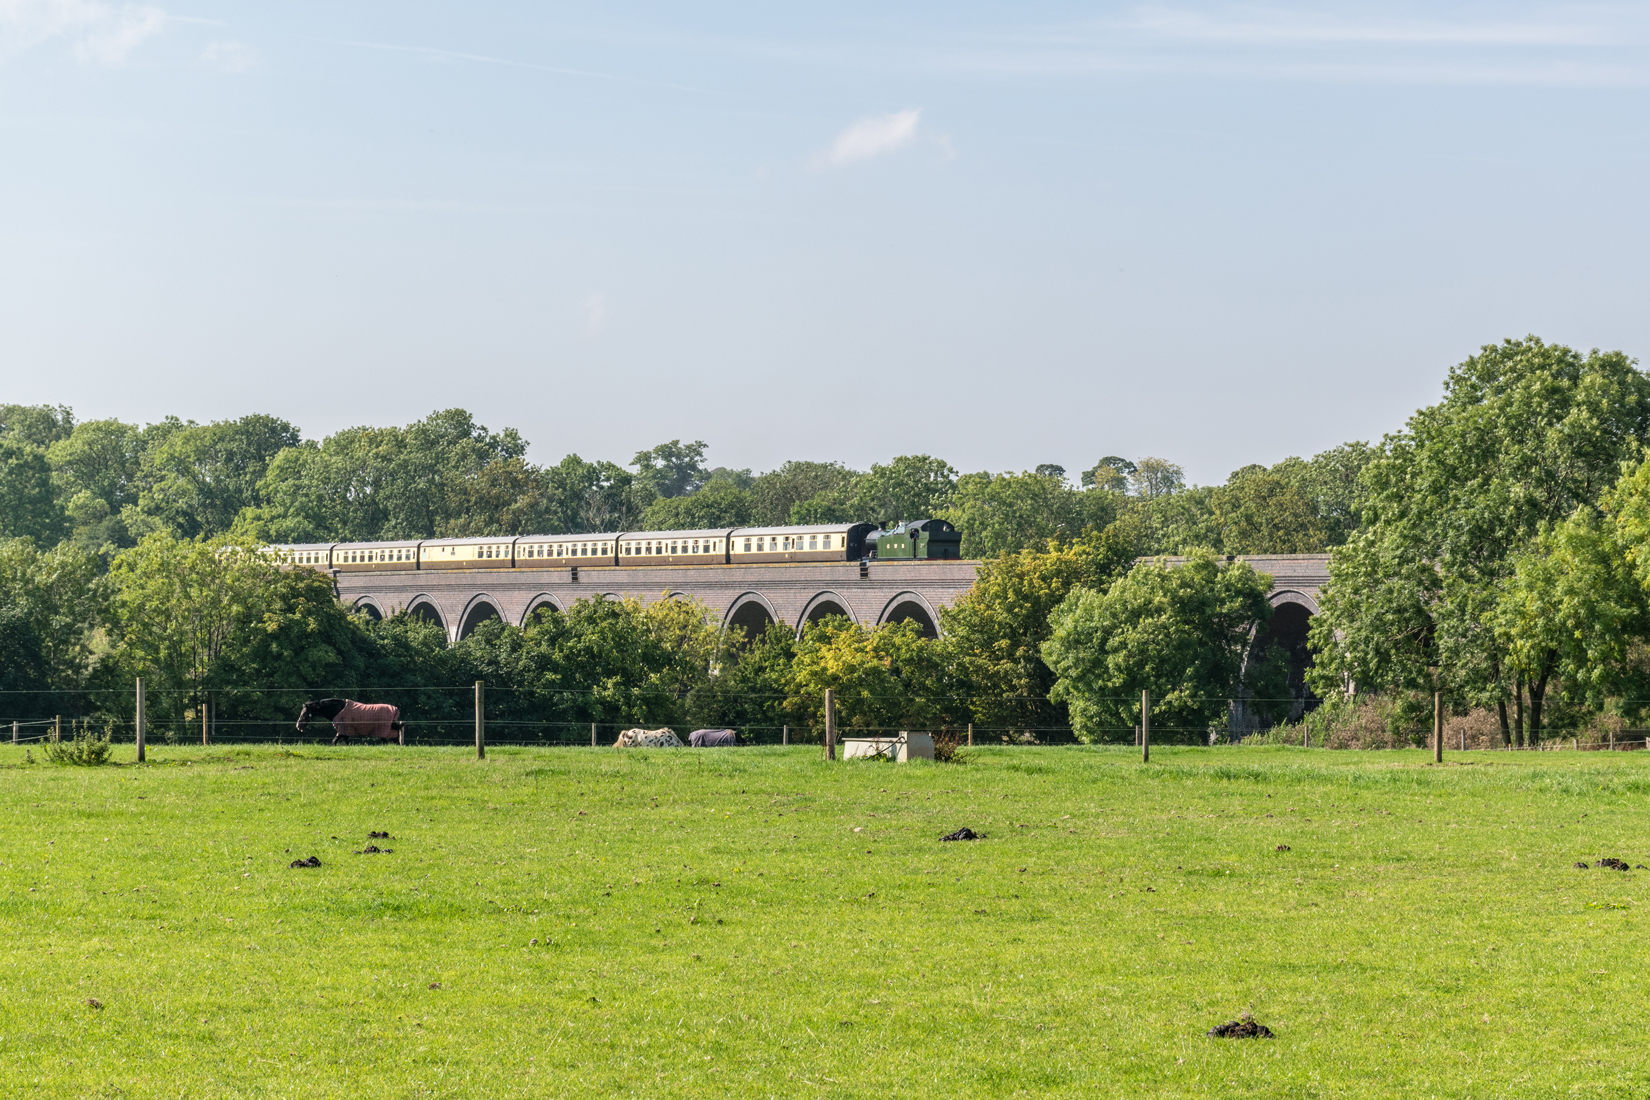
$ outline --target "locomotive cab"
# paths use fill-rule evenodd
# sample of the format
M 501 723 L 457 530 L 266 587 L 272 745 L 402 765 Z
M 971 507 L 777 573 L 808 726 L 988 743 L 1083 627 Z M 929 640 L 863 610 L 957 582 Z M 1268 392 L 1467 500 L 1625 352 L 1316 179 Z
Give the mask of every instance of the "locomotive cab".
M 935 519 L 925 519 L 891 524 L 867 537 L 867 556 L 874 560 L 957 560 L 960 556 L 960 533 L 946 521 Z

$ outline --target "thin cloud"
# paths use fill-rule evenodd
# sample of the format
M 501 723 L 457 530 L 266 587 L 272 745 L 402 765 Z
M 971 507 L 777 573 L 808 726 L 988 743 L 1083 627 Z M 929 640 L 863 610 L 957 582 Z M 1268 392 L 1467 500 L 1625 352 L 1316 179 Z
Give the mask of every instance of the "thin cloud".
M 54 39 L 71 41 L 76 58 L 83 63 L 111 66 L 120 64 L 134 48 L 163 28 L 168 16 L 160 9 L 146 5 L 128 4 L 116 6 L 92 0 L 0 0 L 0 58 L 10 57 Z
M 1163 8 L 1146 8 L 1127 27 L 1147 34 L 1173 39 L 1265 45 L 1360 44 L 1534 46 L 1608 45 L 1612 39 L 1602 27 L 1581 23 L 1499 21 L 1475 23 L 1418 20 L 1412 21 L 1343 19 L 1290 11 L 1263 11 L 1247 18 L 1219 19 L 1202 13 Z
M 406 53 L 562 75 L 634 84 L 676 91 L 682 91 L 711 95 L 732 95 L 727 93 L 697 87 L 603 72 L 562 67 L 438 48 L 348 40 L 332 40 L 335 44 L 379 51 Z
M 585 317 L 584 332 L 587 338 L 593 338 L 601 334 L 605 326 L 607 315 L 607 301 L 604 294 L 594 293 L 584 299 L 582 304 Z
M 257 66 L 261 59 L 257 50 L 238 41 L 228 40 L 209 43 L 203 51 L 201 57 L 204 62 L 222 71 L 232 73 L 241 73 Z
M 811 163 L 813 168 L 841 167 L 892 153 L 912 143 L 917 138 L 922 112 L 921 108 L 911 108 L 889 114 L 870 116 L 857 120 L 839 134 L 829 149 L 815 156 Z

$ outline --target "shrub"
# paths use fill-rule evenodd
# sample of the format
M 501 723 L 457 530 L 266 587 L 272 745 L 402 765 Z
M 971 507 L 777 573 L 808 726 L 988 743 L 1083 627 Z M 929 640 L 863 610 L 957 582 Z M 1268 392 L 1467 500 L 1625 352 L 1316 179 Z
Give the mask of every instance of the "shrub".
M 43 747 L 48 760 L 55 764 L 75 766 L 98 766 L 107 762 L 111 752 L 111 729 L 107 724 L 101 734 L 94 734 L 88 726 L 83 725 L 69 742 L 46 742 Z

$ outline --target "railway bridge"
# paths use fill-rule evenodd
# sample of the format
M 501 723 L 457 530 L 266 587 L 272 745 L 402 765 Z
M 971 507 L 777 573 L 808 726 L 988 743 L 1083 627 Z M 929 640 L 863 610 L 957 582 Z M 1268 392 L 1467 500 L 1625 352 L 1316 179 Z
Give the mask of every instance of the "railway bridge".
M 563 611 L 582 598 L 632 596 L 649 603 L 663 598 L 688 597 L 704 603 L 723 625 L 756 633 L 775 621 L 798 628 L 825 615 L 840 614 L 863 626 L 914 620 L 929 637 L 939 634 L 940 611 L 973 585 L 978 561 L 873 561 L 864 569 L 856 562 L 687 566 L 468 570 L 410 570 L 398 572 L 335 572 L 339 596 L 347 605 L 379 618 L 406 612 L 436 622 L 454 642 L 468 635 L 481 623 L 495 618 L 519 627 L 541 606 Z M 1246 556 L 1255 569 L 1273 576 L 1272 602 L 1277 609 L 1264 641 L 1288 646 L 1302 672 L 1308 659 L 1305 646 L 1307 625 L 1318 610 L 1318 591 L 1327 580 L 1327 555 Z
M 864 570 L 858 562 L 647 567 L 519 568 L 492 570 L 409 570 L 402 572 L 335 572 L 338 595 L 347 605 L 379 618 L 407 612 L 443 626 L 452 642 L 464 638 L 481 623 L 495 618 L 519 627 L 542 606 L 564 611 L 580 599 L 635 597 L 646 603 L 683 596 L 703 602 L 723 625 L 757 633 L 774 621 L 797 627 L 827 615 L 842 615 L 866 627 L 901 621 L 916 621 L 927 636 L 938 636 L 941 609 L 973 585 L 978 562 L 952 560 L 871 562 Z

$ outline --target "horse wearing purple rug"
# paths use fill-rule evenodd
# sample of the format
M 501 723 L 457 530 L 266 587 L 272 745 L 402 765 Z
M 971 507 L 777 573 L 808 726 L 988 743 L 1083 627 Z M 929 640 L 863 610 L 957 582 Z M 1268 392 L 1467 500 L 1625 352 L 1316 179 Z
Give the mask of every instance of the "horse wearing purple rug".
M 401 720 L 399 707 L 388 704 L 366 704 L 344 699 L 324 699 L 304 703 L 296 724 L 297 731 L 304 733 L 310 721 L 317 717 L 329 720 L 335 729 L 333 744 L 354 737 L 366 737 L 405 744 L 405 725 Z

